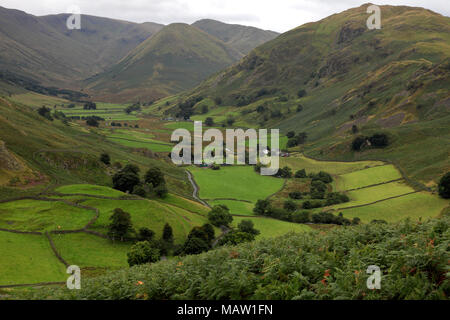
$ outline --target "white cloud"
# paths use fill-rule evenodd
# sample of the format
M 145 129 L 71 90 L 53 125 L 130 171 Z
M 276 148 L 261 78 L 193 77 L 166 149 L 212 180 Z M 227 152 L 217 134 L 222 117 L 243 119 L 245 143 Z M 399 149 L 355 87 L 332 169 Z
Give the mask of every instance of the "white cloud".
M 370 0 L 342 0 L 338 1 L 326 0 L 196 0 L 129 0 L 125 1 L 119 0 L 42 0 L 38 1 L 32 0 L 0 0 L 0 6 L 22 10 L 35 15 L 41 15 L 63 13 L 72 5 L 78 5 L 81 9 L 82 13 L 99 16 L 138 22 L 152 21 L 167 24 L 175 22 L 191 23 L 202 18 L 216 19 L 225 22 L 256 26 L 263 29 L 269 29 L 281 32 L 289 30 L 307 22 L 316 21 L 334 13 L 337 13 L 352 7 L 356 7 L 368 2 Z M 450 16 L 450 7 L 444 0 L 392 0 L 390 1 L 376 1 L 377 4 L 406 5 L 424 7 L 445 15 Z

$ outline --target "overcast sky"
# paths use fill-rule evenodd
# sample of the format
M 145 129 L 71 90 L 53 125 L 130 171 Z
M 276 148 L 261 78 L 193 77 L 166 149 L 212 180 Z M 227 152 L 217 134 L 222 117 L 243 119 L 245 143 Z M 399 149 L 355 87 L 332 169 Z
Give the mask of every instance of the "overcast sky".
M 207 18 L 219 20 L 228 23 L 242 24 L 280 32 L 284 32 L 307 22 L 316 21 L 332 14 L 340 12 L 349 8 L 359 6 L 370 1 L 346 0 L 19 0 L 0 0 L 0 6 L 17 9 L 36 15 L 66 13 L 69 6 L 76 5 L 81 9 L 80 13 L 136 22 L 155 22 L 166 24 L 177 22 L 192 23 L 200 19 Z M 375 4 L 406 5 L 424 7 L 450 17 L 450 6 L 448 0 L 394 0 L 392 1 L 376 1 Z

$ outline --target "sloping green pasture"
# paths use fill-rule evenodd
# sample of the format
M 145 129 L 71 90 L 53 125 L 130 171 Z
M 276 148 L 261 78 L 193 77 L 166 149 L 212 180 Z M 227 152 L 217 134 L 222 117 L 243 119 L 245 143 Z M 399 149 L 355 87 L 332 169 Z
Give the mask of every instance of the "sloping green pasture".
M 44 282 L 65 281 L 67 278 L 64 265 L 58 261 L 56 257 L 53 253 L 49 243 L 45 236 L 34 235 L 16 234 L 8 232 L 0 231 L 0 285 L 23 284 L 32 284 Z
M 74 207 L 61 202 L 55 202 L 32 200 L 18 200 L 20 201 L 9 202 L 0 204 L 0 227 L 2 228 L 23 231 L 50 231 L 59 229 L 66 230 L 82 229 L 95 215 L 95 211 Z

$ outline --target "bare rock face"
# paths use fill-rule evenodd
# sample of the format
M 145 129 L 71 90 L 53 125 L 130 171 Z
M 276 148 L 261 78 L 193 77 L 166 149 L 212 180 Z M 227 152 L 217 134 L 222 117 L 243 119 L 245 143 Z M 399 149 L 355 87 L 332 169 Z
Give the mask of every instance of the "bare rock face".
M 3 169 L 11 171 L 23 171 L 25 168 L 23 164 L 11 153 L 8 151 L 6 147 L 4 142 L 0 140 L 0 169 Z

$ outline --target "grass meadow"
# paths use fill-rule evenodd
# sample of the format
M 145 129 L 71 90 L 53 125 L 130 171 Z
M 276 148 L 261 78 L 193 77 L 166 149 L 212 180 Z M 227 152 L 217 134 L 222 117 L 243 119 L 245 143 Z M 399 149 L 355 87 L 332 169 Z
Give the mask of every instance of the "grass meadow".
M 298 170 L 305 169 L 307 173 L 316 173 L 320 171 L 325 171 L 333 175 L 340 175 L 375 166 L 383 165 L 383 162 L 379 161 L 365 161 L 349 162 L 327 161 L 320 161 L 309 158 L 301 154 L 294 154 L 290 157 L 284 158 L 280 158 L 280 167 L 288 166 L 292 169 L 294 173 Z
M 400 173 L 393 165 L 384 165 L 365 169 L 341 175 L 337 179 L 337 189 L 340 191 L 350 190 L 369 186 L 403 178 Z
M 57 230 L 59 226 L 63 230 L 73 230 L 83 228 L 95 215 L 94 211 L 79 208 L 60 202 L 55 202 L 32 200 L 18 200 L 20 201 L 9 202 L 0 204 L 0 228 L 24 231 L 48 231 Z
M 52 235 L 53 242 L 59 252 L 69 264 L 79 265 L 82 268 L 88 267 L 105 268 L 111 268 L 124 267 L 128 266 L 127 259 L 127 253 L 131 247 L 131 243 L 122 243 L 118 241 L 113 242 L 96 236 L 84 233 L 78 233 L 76 234 Z
M 370 205 L 351 209 L 339 210 L 347 218 L 351 218 L 356 217 L 360 218 L 363 223 L 368 223 L 375 219 L 378 220 L 384 220 L 388 222 L 397 222 L 408 218 L 414 220 L 433 218 L 439 216 L 443 209 L 447 207 L 449 204 L 448 200 L 443 199 L 425 192 L 420 192 L 380 202 Z
M 222 199 L 226 199 L 247 200 L 254 204 L 258 199 L 264 199 L 270 195 L 280 190 L 283 186 L 284 180 L 278 178 L 263 176 L 255 172 L 252 166 L 234 166 L 230 167 L 223 167 L 219 170 L 213 170 L 206 168 L 201 168 L 193 167 L 189 169 L 194 176 L 194 178 L 199 187 L 199 194 L 200 198 L 209 200 Z M 242 208 L 241 204 L 237 204 L 233 203 L 233 209 Z M 239 212 L 230 211 L 234 214 L 242 214 Z
M 0 231 L 0 285 L 23 284 L 31 284 L 45 282 L 63 281 L 67 279 L 64 265 L 58 261 L 56 257 L 53 253 L 46 236 L 17 234 Z
M 309 226 L 302 224 L 298 224 L 269 218 L 259 217 L 233 217 L 233 221 L 232 225 L 236 227 L 243 220 L 251 220 L 254 224 L 255 229 L 259 230 L 260 234 L 256 238 L 258 239 L 275 237 L 283 235 L 290 232 L 305 232 L 313 230 Z

